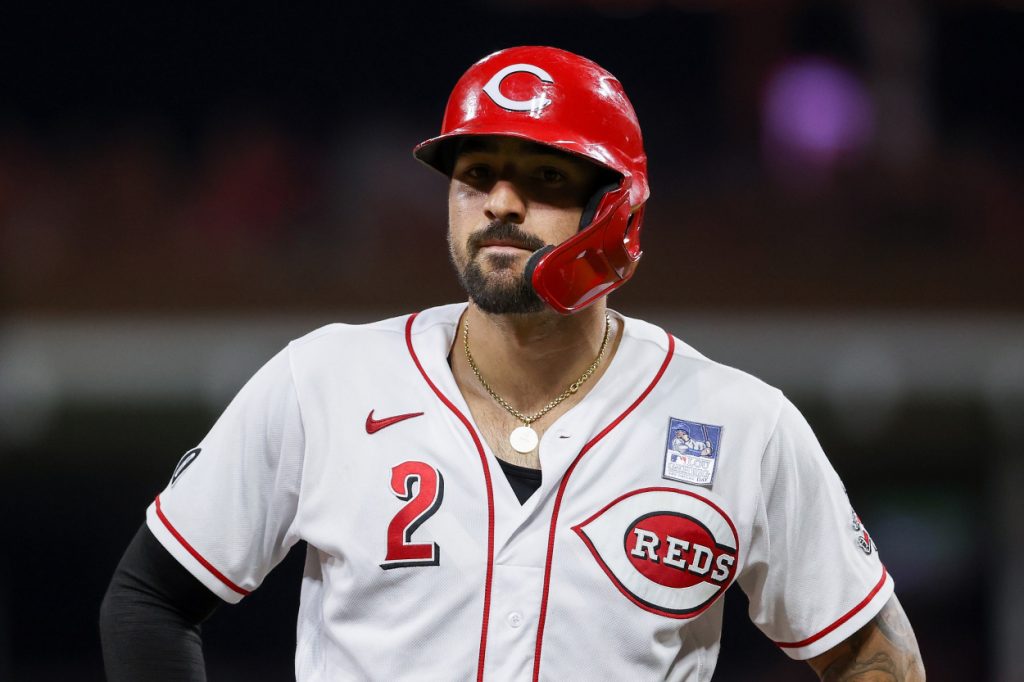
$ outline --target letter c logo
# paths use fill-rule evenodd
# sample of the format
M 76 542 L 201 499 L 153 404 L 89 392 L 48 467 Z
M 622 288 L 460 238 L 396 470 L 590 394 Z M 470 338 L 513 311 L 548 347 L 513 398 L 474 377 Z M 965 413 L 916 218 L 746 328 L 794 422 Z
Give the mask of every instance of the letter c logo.
M 553 102 L 543 95 L 539 94 L 528 100 L 513 100 L 503 95 L 500 91 L 501 84 L 509 75 L 520 72 L 529 73 L 535 76 L 544 83 L 553 83 L 554 79 L 544 70 L 531 64 L 514 64 L 505 67 L 499 71 L 488 81 L 483 90 L 497 105 L 511 111 L 539 111 Z

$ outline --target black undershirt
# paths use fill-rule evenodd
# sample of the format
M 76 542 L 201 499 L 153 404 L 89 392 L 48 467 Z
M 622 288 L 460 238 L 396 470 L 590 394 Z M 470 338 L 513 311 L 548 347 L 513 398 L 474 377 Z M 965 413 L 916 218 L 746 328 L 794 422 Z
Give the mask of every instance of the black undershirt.
M 100 610 L 100 629 L 107 679 L 113 682 L 144 680 L 148 682 L 202 682 L 206 680 L 200 625 L 223 601 L 185 569 L 160 543 L 144 522 L 126 550 L 112 578 Z M 497 460 L 520 502 L 524 504 L 541 485 L 542 471 Z
M 521 505 L 525 503 L 540 486 L 542 481 L 542 471 L 509 463 L 503 460 L 497 459 Z

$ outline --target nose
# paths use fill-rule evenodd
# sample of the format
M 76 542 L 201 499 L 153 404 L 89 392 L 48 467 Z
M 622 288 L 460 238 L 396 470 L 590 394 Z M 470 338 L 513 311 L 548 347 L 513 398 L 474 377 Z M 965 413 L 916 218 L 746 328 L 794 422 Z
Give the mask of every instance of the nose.
M 499 179 L 491 188 L 484 206 L 484 210 L 489 220 L 499 220 L 519 224 L 524 223 L 526 208 L 526 201 L 514 183 L 505 179 Z

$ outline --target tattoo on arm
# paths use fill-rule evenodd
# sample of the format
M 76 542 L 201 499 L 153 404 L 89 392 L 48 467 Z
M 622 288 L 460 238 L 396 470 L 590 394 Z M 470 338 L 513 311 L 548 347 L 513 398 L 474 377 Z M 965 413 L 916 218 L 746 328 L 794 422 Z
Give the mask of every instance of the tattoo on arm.
M 894 594 L 892 597 L 872 621 L 878 628 L 887 641 L 899 647 L 917 649 L 916 639 L 908 619 Z
M 824 682 L 924 682 L 925 674 L 915 636 L 905 613 L 894 594 L 874 619 L 842 643 L 828 652 L 812 659 L 810 663 Z
M 883 680 L 896 682 L 906 678 L 901 676 L 896 663 L 889 654 L 880 652 L 863 661 L 858 659 L 847 665 L 843 665 L 841 670 L 832 671 L 835 664 L 831 666 L 823 679 L 830 681 L 835 680 L 859 680 L 863 679 L 881 682 Z

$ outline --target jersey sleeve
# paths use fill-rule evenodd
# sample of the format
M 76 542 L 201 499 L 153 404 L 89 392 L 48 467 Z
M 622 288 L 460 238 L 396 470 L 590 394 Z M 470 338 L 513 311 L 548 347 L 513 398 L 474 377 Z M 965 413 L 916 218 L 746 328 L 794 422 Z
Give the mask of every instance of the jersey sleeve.
M 304 436 L 299 406 L 287 347 L 262 367 L 239 392 L 200 444 L 182 456 L 168 484 L 147 510 L 147 524 L 160 543 L 203 584 L 227 602 L 235 603 L 254 589 L 297 541 L 295 520 L 303 470 Z
M 739 581 L 750 602 L 749 613 L 753 622 L 793 659 L 806 659 L 821 654 L 849 637 L 878 613 L 893 593 L 893 582 L 881 562 L 873 542 L 851 506 L 844 487 L 803 416 L 786 399 L 761 461 L 760 498 L 752 531 L 749 559 Z

